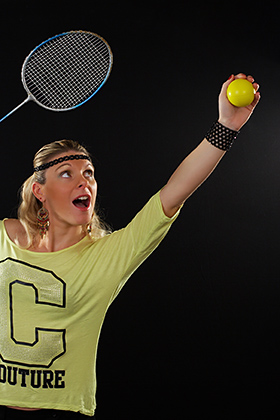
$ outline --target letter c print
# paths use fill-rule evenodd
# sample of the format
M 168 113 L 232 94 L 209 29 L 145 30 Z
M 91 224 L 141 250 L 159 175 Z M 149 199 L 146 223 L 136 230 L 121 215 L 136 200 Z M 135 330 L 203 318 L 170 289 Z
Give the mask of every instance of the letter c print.
M 65 329 L 58 329 L 53 327 L 52 322 L 56 325 L 56 320 L 59 314 L 66 306 L 66 283 L 51 271 L 11 258 L 0 261 L 0 356 L 3 361 L 10 364 L 16 364 L 35 367 L 48 367 L 66 351 Z M 49 321 L 52 325 L 46 325 Z

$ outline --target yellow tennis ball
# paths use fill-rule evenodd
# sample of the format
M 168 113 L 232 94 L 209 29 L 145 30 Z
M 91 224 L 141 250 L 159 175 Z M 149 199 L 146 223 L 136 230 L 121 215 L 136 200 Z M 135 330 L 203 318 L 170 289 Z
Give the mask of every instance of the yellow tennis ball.
M 239 107 L 244 107 L 250 105 L 254 99 L 255 90 L 251 82 L 250 82 L 246 79 L 236 79 L 230 83 L 227 90 L 227 95 L 228 99 L 234 106 Z

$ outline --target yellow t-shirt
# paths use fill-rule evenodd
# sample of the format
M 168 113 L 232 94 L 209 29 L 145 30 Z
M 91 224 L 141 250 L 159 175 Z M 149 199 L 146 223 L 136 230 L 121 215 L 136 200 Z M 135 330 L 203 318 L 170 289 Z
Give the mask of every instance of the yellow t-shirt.
M 161 242 L 179 213 L 172 218 L 164 216 L 158 192 L 136 216 L 128 226 L 94 242 L 86 237 L 78 243 L 66 249 L 50 253 L 40 253 L 21 249 L 10 240 L 6 232 L 3 221 L 0 222 L 0 405 L 79 411 L 93 417 L 96 405 L 96 354 L 99 335 L 106 311 L 127 280 L 137 268 Z

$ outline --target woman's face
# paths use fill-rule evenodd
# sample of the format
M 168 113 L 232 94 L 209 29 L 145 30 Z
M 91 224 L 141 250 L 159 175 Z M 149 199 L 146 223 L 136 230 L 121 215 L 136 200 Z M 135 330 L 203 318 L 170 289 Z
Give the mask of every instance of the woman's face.
M 54 165 L 46 170 L 46 181 L 44 185 L 37 184 L 38 188 L 33 189 L 35 196 L 40 199 L 49 213 L 50 226 L 63 226 L 67 227 L 72 226 L 86 225 L 90 222 L 93 215 L 97 192 L 97 184 L 94 175 L 94 166 L 87 160 L 81 160 L 71 160 Z M 72 154 L 78 154 L 80 153 L 70 151 L 54 156 L 57 158 Z M 42 196 L 38 196 L 39 191 Z

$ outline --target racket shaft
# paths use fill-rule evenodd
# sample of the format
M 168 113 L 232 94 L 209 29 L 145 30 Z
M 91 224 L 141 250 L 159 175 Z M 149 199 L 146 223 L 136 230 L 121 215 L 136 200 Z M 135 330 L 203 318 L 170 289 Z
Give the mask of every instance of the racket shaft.
M 16 107 L 2 118 L 1 120 L 0 118 L 0 122 L 1 122 L 6 119 L 6 118 L 12 114 L 26 103 L 31 99 L 29 95 L 25 100 Z

